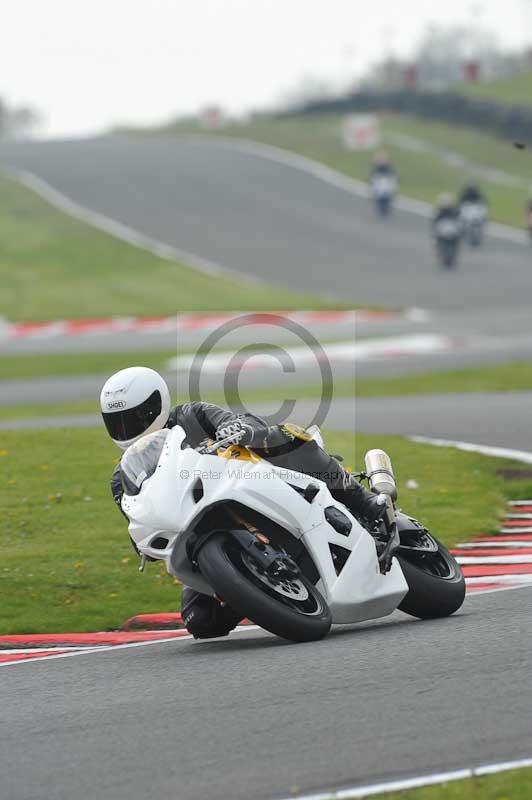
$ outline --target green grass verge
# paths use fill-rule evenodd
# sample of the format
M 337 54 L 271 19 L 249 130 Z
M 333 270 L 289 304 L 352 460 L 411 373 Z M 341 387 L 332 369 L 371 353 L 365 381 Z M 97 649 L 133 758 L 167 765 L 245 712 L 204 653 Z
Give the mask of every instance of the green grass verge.
M 3 500 L 0 521 L 0 548 L 3 556 L 0 568 L 0 632 L 43 632 L 108 629 L 118 626 L 129 615 L 144 612 L 167 611 L 179 608 L 179 587 L 158 564 L 149 565 L 144 576 L 137 573 L 137 559 L 129 544 L 126 527 L 110 496 L 108 483 L 118 452 L 102 431 L 67 429 L 56 431 L 2 431 L 0 455 L 0 484 Z M 332 452 L 344 452 L 348 467 L 362 466 L 365 449 L 382 445 L 393 457 L 403 508 L 422 518 L 448 545 L 481 530 L 489 532 L 496 528 L 496 520 L 508 490 L 496 470 L 505 462 L 476 455 L 411 443 L 398 437 L 374 437 L 332 433 L 325 438 Z M 518 481 L 511 484 L 517 494 L 532 491 L 532 484 Z M 420 490 L 406 490 L 405 481 L 415 478 Z
M 457 152 L 476 164 L 505 171 L 522 179 L 530 170 L 530 159 L 526 152 L 516 151 L 510 143 L 465 127 L 426 122 L 400 114 L 381 114 L 381 121 L 385 143 L 400 174 L 401 192 L 405 195 L 433 203 L 437 194 L 443 191 L 457 192 L 465 182 L 473 180 L 483 186 L 490 200 L 492 218 L 501 222 L 522 227 L 524 223 L 524 207 L 528 195 L 526 189 L 506 188 L 490 181 L 478 181 L 464 166 L 452 166 L 441 156 L 431 153 L 407 151 L 390 141 L 390 135 L 405 134 L 426 141 L 436 146 Z M 277 119 L 262 118 L 245 125 L 234 125 L 222 130 L 220 135 L 246 138 L 282 147 L 322 162 L 356 179 L 367 180 L 372 154 L 347 151 L 343 146 L 341 132 L 342 117 L 333 114 Z M 199 130 L 191 126 L 176 125 L 162 129 L 164 133 L 173 132 L 177 134 Z
M 163 370 L 168 360 L 177 355 L 176 350 L 167 349 L 154 351 L 112 352 L 41 354 L 13 354 L 0 356 L 0 380 L 66 376 L 70 377 L 95 374 L 110 374 L 127 366 L 136 364 L 150 367 L 157 370 Z
M 55 209 L 29 190 L 10 180 L 0 176 L 0 315 L 11 320 L 35 320 L 122 315 L 162 315 L 188 311 L 259 310 L 330 307 L 331 303 L 309 295 L 290 292 L 265 285 L 213 277 L 177 263 L 164 260 L 82 223 Z
M 516 362 L 506 364 L 439 372 L 417 373 L 398 377 L 365 379 L 361 379 L 354 382 L 338 382 L 335 386 L 335 396 L 347 396 L 354 393 L 359 397 L 460 393 L 525 391 L 532 390 L 532 362 Z
M 100 398 L 96 397 L 91 400 L 68 401 L 52 403 L 31 403 L 18 405 L 0 406 L 0 422 L 5 422 L 15 420 L 23 420 L 36 419 L 50 417 L 60 417 L 81 414 L 100 414 L 99 399 Z M 2 441 L 3 435 L 3 431 L 0 431 L 0 444 Z
M 384 794 L 375 797 L 385 800 L 528 800 L 532 795 L 532 769 L 520 769 L 482 777 L 445 783 L 439 785 L 411 790 Z
M 532 71 L 528 70 L 511 77 L 490 81 L 475 83 L 460 84 L 456 89 L 461 93 L 466 95 L 491 99 L 504 103 L 524 105 L 532 106 Z

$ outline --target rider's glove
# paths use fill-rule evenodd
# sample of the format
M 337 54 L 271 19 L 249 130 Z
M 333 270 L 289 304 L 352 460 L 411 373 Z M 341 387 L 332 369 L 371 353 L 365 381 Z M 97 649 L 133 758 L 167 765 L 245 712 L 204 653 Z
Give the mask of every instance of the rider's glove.
M 254 431 L 251 425 L 247 424 L 239 417 L 234 417 L 216 429 L 216 441 L 229 440 L 229 443 L 247 446 L 252 443 L 254 435 Z

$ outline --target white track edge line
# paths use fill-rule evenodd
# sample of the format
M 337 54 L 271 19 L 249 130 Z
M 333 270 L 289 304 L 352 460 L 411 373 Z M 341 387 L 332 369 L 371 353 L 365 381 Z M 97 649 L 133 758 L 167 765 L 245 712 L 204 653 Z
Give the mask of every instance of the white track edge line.
M 507 513 L 505 517 L 506 520 L 517 519 L 519 519 L 532 520 L 532 514 L 530 513 Z
M 494 551 L 507 548 L 513 550 L 517 553 L 523 548 L 532 549 L 532 541 L 520 540 L 516 538 L 515 540 L 498 542 L 488 541 L 484 543 L 479 541 L 468 543 L 467 542 L 458 544 L 452 549 L 455 550 L 460 550 L 461 555 L 465 555 L 469 552 L 474 553 L 476 549 L 493 549 Z
M 142 249 L 164 260 L 179 262 L 185 266 L 208 275 L 219 277 L 224 276 L 231 279 L 243 280 L 252 284 L 265 284 L 261 278 L 225 266 L 219 263 L 190 252 L 180 249 L 142 233 L 134 228 L 76 202 L 31 171 L 5 166 L 1 168 L 8 176 L 32 191 L 57 209 L 80 221 L 138 248 Z
M 465 566 L 470 565 L 520 565 L 528 565 L 532 564 L 532 555 L 519 555 L 519 553 L 508 555 L 475 556 L 474 554 L 455 556 L 458 563 Z
M 532 757 L 517 760 L 481 765 L 477 767 L 469 767 L 453 771 L 429 774 L 364 786 L 360 786 L 324 793 L 292 796 L 282 800 L 354 800 L 374 795 L 400 791 L 470 778 L 485 776 L 520 768 L 532 767 Z
M 532 452 L 519 450 L 508 448 L 473 443 L 456 440 L 451 440 L 429 437 L 421 435 L 412 435 L 407 438 L 413 442 L 441 447 L 451 447 L 468 452 L 475 452 L 487 456 L 503 458 L 519 461 L 523 463 L 532 464 Z
M 513 534 L 517 531 L 524 534 L 532 533 L 532 526 L 521 527 L 517 527 L 511 526 L 513 527 L 502 527 L 500 530 L 500 534 L 509 535 Z
M 55 659 L 68 658 L 97 653 L 148 646 L 157 644 L 189 640 L 194 638 L 189 634 L 183 636 L 164 638 L 140 642 L 134 642 L 116 645 L 110 645 L 90 647 L 72 652 L 64 653 L 17 661 L 0 663 L 0 667 L 10 667 L 24 665 L 22 664 L 37 663 Z M 249 631 L 263 630 L 258 626 L 250 625 L 232 630 L 231 635 Z

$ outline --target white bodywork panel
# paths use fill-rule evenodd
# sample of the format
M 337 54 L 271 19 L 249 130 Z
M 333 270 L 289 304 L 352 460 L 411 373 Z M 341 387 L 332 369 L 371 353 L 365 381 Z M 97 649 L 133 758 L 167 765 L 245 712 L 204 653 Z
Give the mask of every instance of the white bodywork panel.
M 183 429 L 177 426 L 168 433 L 155 472 L 143 482 L 139 495 L 122 497 L 122 508 L 130 520 L 129 532 L 141 553 L 166 562 L 167 570 L 188 586 L 206 594 L 214 594 L 213 589 L 193 567 L 187 556 L 186 542 L 192 534 L 194 523 L 212 505 L 233 500 L 262 514 L 303 542 L 321 577 L 317 585 L 331 609 L 334 623 L 349 623 L 385 616 L 394 610 L 409 589 L 397 559 L 386 576 L 380 573 L 374 540 L 341 503 L 335 501 L 324 483 L 301 473 L 283 470 L 265 461 L 229 460 L 213 455 L 203 455 L 188 447 L 182 448 L 185 437 Z M 323 510 L 333 505 L 348 516 L 353 525 L 349 537 L 338 533 L 326 520 Z M 341 573 L 337 575 L 329 547 L 330 543 L 352 551 Z M 303 489 L 311 483 L 320 487 L 311 504 L 288 484 L 296 485 Z M 202 484 L 203 495 L 197 502 L 193 499 L 194 486 L 200 480 Z M 151 545 L 158 538 L 168 540 L 165 549 Z

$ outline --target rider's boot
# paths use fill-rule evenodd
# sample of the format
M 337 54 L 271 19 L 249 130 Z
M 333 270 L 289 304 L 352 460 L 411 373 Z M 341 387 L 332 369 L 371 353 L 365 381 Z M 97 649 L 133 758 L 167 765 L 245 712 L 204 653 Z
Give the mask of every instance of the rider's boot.
M 241 620 L 242 616 L 226 605 L 221 603 L 217 598 L 202 594 L 188 587 L 184 587 L 182 595 L 182 619 L 188 631 L 197 639 L 215 638 L 228 635 L 238 624 Z

